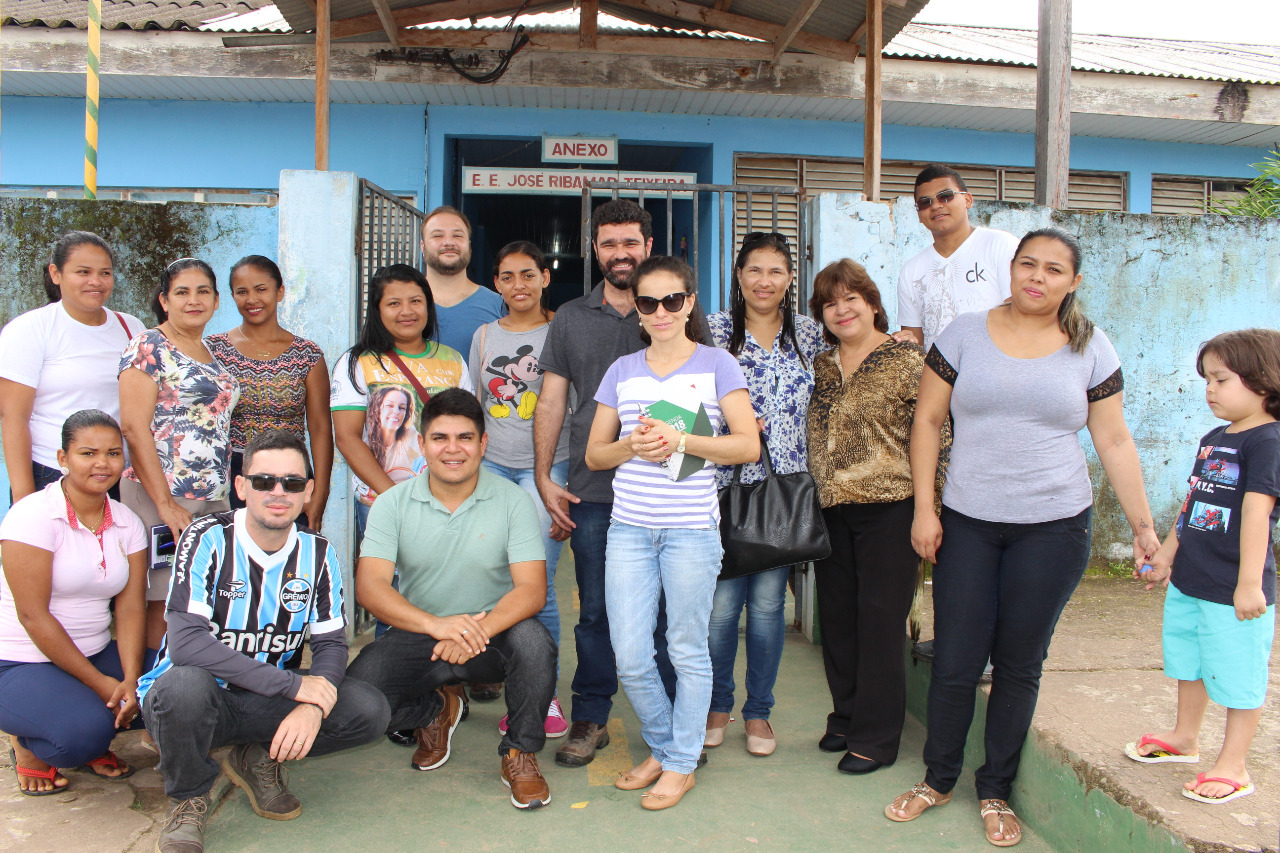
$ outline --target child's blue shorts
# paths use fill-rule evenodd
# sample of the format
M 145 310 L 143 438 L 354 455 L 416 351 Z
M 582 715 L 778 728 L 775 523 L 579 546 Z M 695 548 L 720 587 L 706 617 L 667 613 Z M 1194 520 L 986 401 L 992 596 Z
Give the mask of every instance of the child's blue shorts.
M 1268 665 L 1275 627 L 1275 607 L 1269 607 L 1263 616 L 1249 620 L 1238 620 L 1233 606 L 1210 602 L 1183 594 L 1171 583 L 1165 598 L 1162 635 L 1163 645 L 1164 673 L 1169 677 L 1185 681 L 1203 680 L 1208 695 L 1216 704 L 1233 709 L 1256 709 L 1264 704 L 1268 680 Z

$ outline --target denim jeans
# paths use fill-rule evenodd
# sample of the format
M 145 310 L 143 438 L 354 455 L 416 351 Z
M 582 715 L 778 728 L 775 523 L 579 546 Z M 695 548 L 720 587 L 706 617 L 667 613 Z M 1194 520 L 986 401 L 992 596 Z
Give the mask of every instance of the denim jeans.
M 537 509 L 540 527 L 542 531 L 546 560 L 547 589 L 545 606 L 536 617 L 547 629 L 558 648 L 561 632 L 560 619 L 554 583 L 556 568 L 563 543 L 554 539 L 549 535 L 551 519 L 537 489 L 533 468 L 515 468 L 503 466 L 484 458 L 482 465 L 493 473 L 519 486 L 531 496 Z M 551 468 L 551 480 L 563 487 L 567 480 L 569 463 L 567 459 Z
M 989 655 L 993 668 L 985 731 L 985 762 L 974 774 L 979 799 L 1008 799 L 1017 773 L 1021 750 L 1035 709 L 1042 668 L 1058 618 L 1083 575 L 1090 554 L 1091 508 L 1071 517 L 1027 525 L 976 520 L 944 507 L 942 513 L 943 540 L 933 574 L 935 642 L 928 702 L 928 730 L 924 753 L 927 784 L 941 793 L 951 792 L 961 771 L 966 740 L 974 711 L 975 689 Z
M 20 744 L 46 763 L 56 767 L 76 767 L 106 753 L 117 732 L 114 713 L 91 688 L 52 662 L 21 662 L 0 660 L 0 730 L 18 737 Z M 86 659 L 97 671 L 118 680 L 124 679 L 116 641 L 112 640 L 102 650 Z M 149 649 L 144 652 L 143 672 L 153 667 L 156 652 Z M 130 728 L 143 728 L 143 721 L 137 718 Z
M 575 527 L 571 533 L 570 544 L 573 552 L 580 610 L 578 622 L 574 629 L 577 665 L 572 682 L 571 722 L 586 721 L 606 727 L 612 708 L 612 698 L 618 690 L 618 676 L 610 633 L 609 612 L 606 607 L 606 551 L 612 504 L 583 501 L 569 506 L 569 516 Z M 675 675 L 667 654 L 665 608 L 660 601 L 657 627 L 654 631 L 657 666 L 669 698 L 675 696 Z
M 426 727 L 441 710 L 437 688 L 455 681 L 482 683 L 506 682 L 504 693 L 510 724 L 499 745 L 499 755 L 511 748 L 534 754 L 543 748 L 545 715 L 554 693 L 557 650 L 545 628 L 535 618 L 528 618 L 491 637 L 488 649 L 463 664 L 451 664 L 443 660 L 430 660 L 437 641 L 433 637 L 392 627 L 382 637 L 365 647 L 347 669 L 347 677 L 367 682 L 385 694 L 391 708 L 388 732 Z
M 259 743 L 268 749 L 281 722 L 299 703 L 280 696 L 267 696 L 234 687 L 222 688 L 208 670 L 192 666 L 175 666 L 157 679 L 144 699 L 143 715 L 160 752 L 159 768 L 168 797 L 181 800 L 206 795 L 220 772 L 219 765 L 209 757 L 210 751 L 220 746 Z M 348 677 L 338 688 L 338 698 L 328 717 L 324 718 L 308 756 L 319 756 L 372 742 L 385 732 L 390 712 L 385 697 L 368 684 Z
M 783 567 L 742 577 L 718 581 L 710 621 L 709 645 L 713 669 L 713 689 L 710 711 L 730 713 L 734 710 L 734 669 L 738 643 L 738 627 L 744 604 L 747 610 L 746 645 L 746 682 L 747 698 L 742 710 L 743 719 L 769 719 L 774 700 L 772 691 L 777 678 L 785 635 L 785 603 L 790 567 Z
M 715 528 L 646 528 L 613 521 L 608 535 L 606 595 L 610 617 L 610 631 L 620 680 L 641 723 L 642 734 L 653 755 L 666 770 L 689 774 L 696 768 L 705 735 L 705 723 L 712 693 L 712 670 L 708 644 L 709 621 L 722 554 L 719 531 Z M 676 676 L 676 690 L 674 702 L 668 695 L 656 665 L 653 635 L 663 592 L 667 607 L 666 645 Z

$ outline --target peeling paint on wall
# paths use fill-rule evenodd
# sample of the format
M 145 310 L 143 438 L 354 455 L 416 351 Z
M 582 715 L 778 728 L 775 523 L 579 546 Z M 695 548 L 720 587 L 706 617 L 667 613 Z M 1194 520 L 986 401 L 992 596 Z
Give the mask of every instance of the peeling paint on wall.
M 1204 403 L 1204 383 L 1195 370 L 1194 358 L 1200 344 L 1220 332 L 1255 326 L 1280 328 L 1280 221 L 1218 216 L 1157 216 L 1141 214 L 1064 212 L 1028 205 L 980 203 L 973 207 L 972 221 L 1020 235 L 1051 223 L 1080 237 L 1084 258 L 1080 294 L 1086 314 L 1111 338 L 1125 369 L 1125 416 L 1139 450 L 1147 492 L 1160 532 L 1168 530 L 1182 501 L 1198 438 L 1218 424 Z M 825 194 L 812 201 L 815 270 L 844 256 L 862 263 L 880 288 L 892 328 L 896 328 L 896 279 L 903 262 L 932 242 L 907 197 L 889 205 L 866 202 L 857 194 Z M 1086 434 L 1082 434 L 1095 492 L 1093 560 L 1129 559 L 1132 537 Z

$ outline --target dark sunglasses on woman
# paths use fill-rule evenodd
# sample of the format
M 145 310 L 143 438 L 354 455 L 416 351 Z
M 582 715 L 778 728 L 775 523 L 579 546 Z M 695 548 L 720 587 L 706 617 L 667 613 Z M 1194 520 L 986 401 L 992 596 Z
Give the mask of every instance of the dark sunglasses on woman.
M 684 305 L 688 294 L 684 292 L 675 292 L 660 298 L 648 296 L 635 296 L 635 305 L 638 312 L 642 314 L 649 315 L 655 313 L 660 303 L 668 313 L 674 313 L 680 311 Z

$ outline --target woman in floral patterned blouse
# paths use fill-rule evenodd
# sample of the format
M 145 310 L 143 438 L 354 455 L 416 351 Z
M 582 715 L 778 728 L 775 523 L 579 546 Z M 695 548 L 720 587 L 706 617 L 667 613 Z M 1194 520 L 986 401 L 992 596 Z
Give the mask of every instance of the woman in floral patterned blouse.
M 792 259 L 786 237 L 776 233 L 748 233 L 736 258 L 730 309 L 710 315 L 708 322 L 716 345 L 728 349 L 738 360 L 746 378 L 752 405 L 777 473 L 789 473 L 807 470 L 806 421 L 810 396 L 814 386 L 813 366 L 816 355 L 826 347 L 819 324 L 807 317 L 794 315 L 788 298 L 794 279 Z M 713 669 L 713 694 L 708 717 L 705 745 L 710 748 L 721 744 L 734 707 L 733 669 L 738 645 L 738 625 L 744 605 L 747 609 L 747 699 L 742 708 L 748 752 L 761 756 L 772 754 L 777 742 L 768 718 L 774 701 L 772 692 L 780 664 L 785 629 L 784 608 L 790 567 L 718 582 L 710 623 L 710 647 Z M 765 476 L 761 463 L 744 464 L 742 482 L 757 482 Z M 719 487 L 727 486 L 733 475 L 733 467 L 722 467 L 716 472 Z
M 203 332 L 219 303 L 214 272 L 205 261 L 184 257 L 165 268 L 151 305 L 160 323 L 131 340 L 121 359 L 119 379 L 122 427 L 132 463 L 121 478 L 121 501 L 141 518 L 147 529 L 166 524 L 176 540 L 195 517 L 229 509 L 229 435 L 231 415 L 241 392 L 237 381 L 203 344 Z M 164 608 L 170 574 L 167 568 L 148 572 L 147 647 L 158 648 L 165 629 Z
M 231 475 L 239 474 L 244 446 L 258 433 L 270 429 L 283 429 L 301 437 L 308 435 L 314 467 L 314 491 L 304 508 L 305 523 L 319 532 L 328 495 L 334 448 L 329 403 L 329 376 L 322 350 L 312 341 L 296 336 L 280 326 L 277 311 L 285 293 L 280 269 L 273 261 L 261 255 L 249 255 L 231 267 L 230 291 L 243 321 L 237 328 L 205 339 L 209 350 L 240 382 L 241 394 L 230 423 Z M 230 501 L 235 508 L 244 506 L 233 491 Z

